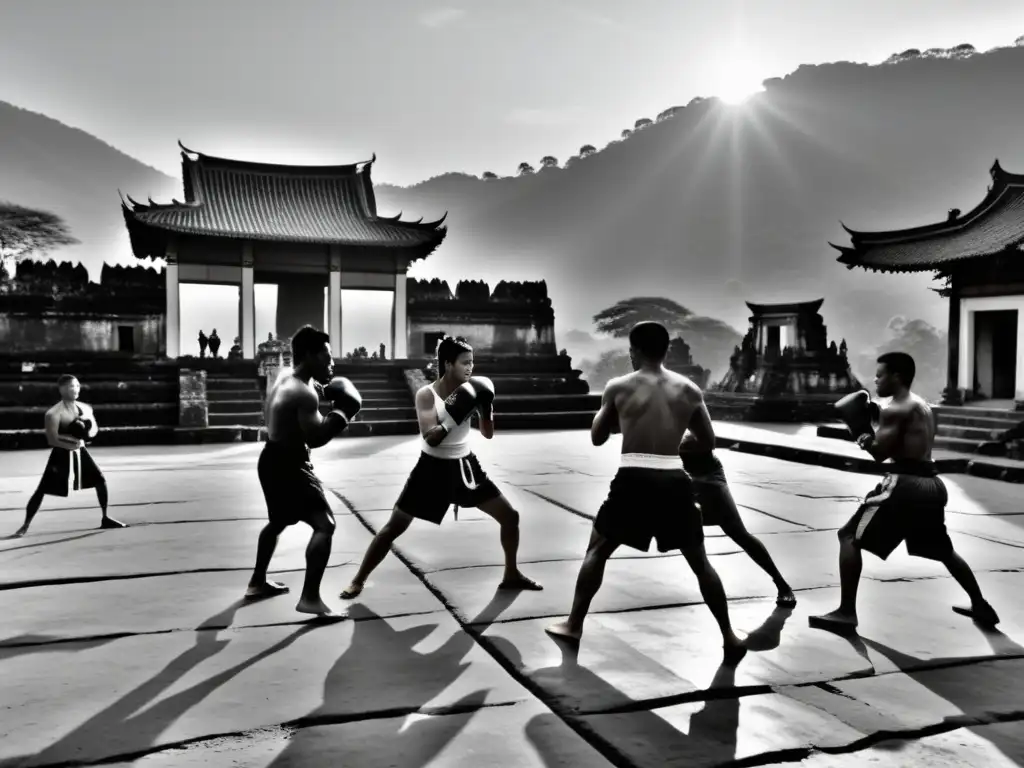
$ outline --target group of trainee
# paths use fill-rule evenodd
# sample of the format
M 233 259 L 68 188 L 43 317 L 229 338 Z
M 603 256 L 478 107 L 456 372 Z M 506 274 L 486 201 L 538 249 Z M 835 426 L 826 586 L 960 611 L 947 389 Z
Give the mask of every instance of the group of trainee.
M 620 545 L 647 552 L 653 540 L 661 553 L 679 549 L 696 578 L 702 595 L 722 631 L 725 663 L 738 663 L 748 649 L 731 628 L 725 590 L 704 548 L 704 526 L 719 526 L 775 581 L 778 606 L 795 607 L 796 596 L 762 543 L 745 528 L 715 451 L 715 436 L 702 391 L 690 379 L 663 367 L 670 340 L 665 326 L 642 321 L 629 334 L 633 373 L 609 381 L 591 429 L 593 445 L 602 446 L 615 432 L 622 435 L 620 465 L 595 519 L 568 618 L 546 628 L 549 635 L 579 643 L 589 607 L 603 580 L 606 563 Z M 990 628 L 1000 620 L 983 595 L 969 566 L 954 549 L 943 520 L 948 496 L 932 460 L 936 421 L 927 402 L 910 391 L 916 368 L 909 354 L 894 352 L 879 357 L 875 380 L 877 396 L 891 399 L 881 408 L 864 391 L 844 400 L 845 417 L 860 446 L 889 470 L 839 532 L 841 597 L 837 610 L 808 619 L 811 626 L 849 633 L 857 628 L 856 600 L 864 550 L 885 560 L 903 541 L 911 555 L 941 562 L 968 594 L 971 605 L 952 609 Z M 293 368 L 281 375 L 268 394 L 265 415 L 267 439 L 258 461 L 258 473 L 268 509 L 268 522 L 259 535 L 256 564 L 245 595 L 252 600 L 288 593 L 289 587 L 266 578 L 279 535 L 289 526 L 304 521 L 314 530 L 307 548 L 305 580 L 296 610 L 324 618 L 339 618 L 320 596 L 320 585 L 330 554 L 335 520 L 310 459 L 310 450 L 327 444 L 345 429 L 362 407 L 361 394 L 347 378 L 333 378 L 333 361 L 328 334 L 306 325 L 292 337 Z M 415 393 L 415 402 L 421 437 L 420 454 L 386 524 L 375 535 L 352 582 L 340 593 L 343 599 L 356 599 L 395 541 L 416 518 L 440 525 L 451 505 L 479 508 L 498 522 L 505 563 L 500 589 L 537 591 L 543 588 L 518 569 L 519 515 L 488 476 L 470 447 L 472 415 L 478 414 L 480 435 L 494 437 L 494 383 L 474 374 L 473 348 L 463 339 L 444 336 L 437 348 L 438 378 Z M 77 401 L 79 385 L 72 376 L 60 381 L 62 401 L 47 413 L 47 433 L 53 451 L 18 535 L 25 534 L 44 494 L 67 495 L 69 488 L 97 488 L 105 528 L 124 527 L 106 515 L 106 484 L 84 445 L 98 430 L 91 408 Z M 327 416 L 320 415 L 321 396 L 332 404 Z

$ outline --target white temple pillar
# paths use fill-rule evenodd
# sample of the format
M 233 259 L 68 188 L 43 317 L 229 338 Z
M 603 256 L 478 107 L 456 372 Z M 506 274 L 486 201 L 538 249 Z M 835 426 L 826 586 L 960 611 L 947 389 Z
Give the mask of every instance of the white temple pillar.
M 165 320 L 166 356 L 172 360 L 180 356 L 180 316 L 179 275 L 176 253 L 168 251 L 166 255 L 165 280 L 166 293 Z
M 391 319 L 391 359 L 395 360 L 406 359 L 408 355 L 407 290 L 407 274 L 403 271 L 395 274 L 395 286 L 393 294 L 393 303 Z
M 241 315 L 240 330 L 242 354 L 245 359 L 254 359 L 256 355 L 255 327 L 254 290 L 254 280 L 253 267 L 250 260 L 248 267 L 243 264 L 242 270 L 240 303 Z
M 342 340 L 341 271 L 332 265 L 329 274 L 329 280 L 327 301 L 328 323 L 328 331 L 333 355 L 337 358 L 343 357 Z

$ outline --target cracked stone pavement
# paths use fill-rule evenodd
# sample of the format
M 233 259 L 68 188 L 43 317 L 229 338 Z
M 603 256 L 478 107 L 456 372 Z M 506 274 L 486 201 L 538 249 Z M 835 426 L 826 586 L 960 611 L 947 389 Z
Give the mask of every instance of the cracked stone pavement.
M 292 587 L 292 594 L 248 605 L 241 601 L 265 512 L 256 474 L 257 444 L 96 449 L 95 456 L 108 477 L 112 515 L 132 525 L 126 530 L 100 531 L 93 493 L 46 499 L 29 536 L 0 542 L 0 766 L 388 766 L 545 767 L 770 765 L 833 766 L 1009 766 L 1024 763 L 1024 502 L 1019 486 L 959 475 L 947 477 L 951 535 L 1004 620 L 999 632 L 987 634 L 949 609 L 966 598 L 939 565 L 909 558 L 902 548 L 885 563 L 866 555 L 859 637 L 848 639 L 807 627 L 807 616 L 838 604 L 837 529 L 878 478 L 726 451 L 720 452 L 745 521 L 766 545 L 801 600 L 793 612 L 775 609 L 773 583 L 719 529 L 707 528 L 709 551 L 728 592 L 733 623 L 755 648 L 734 671 L 720 666 L 720 636 L 681 556 L 621 550 L 609 565 L 578 656 L 563 651 L 541 629 L 567 612 L 591 523 L 617 465 L 618 441 L 595 450 L 583 431 L 502 434 L 475 444 L 482 461 L 521 514 L 521 565 L 546 591 L 508 595 L 496 591 L 502 560 L 496 524 L 474 509 L 437 527 L 415 522 L 355 602 L 339 600 L 374 532 L 384 523 L 419 450 L 414 437 L 342 440 L 314 453 L 316 468 L 330 490 L 338 525 L 323 594 L 348 620 L 322 626 L 295 612 L 309 530 L 299 525 L 283 534 L 271 574 Z M 45 462 L 46 452 L 4 453 L 0 494 L 0 536 L 15 531 Z

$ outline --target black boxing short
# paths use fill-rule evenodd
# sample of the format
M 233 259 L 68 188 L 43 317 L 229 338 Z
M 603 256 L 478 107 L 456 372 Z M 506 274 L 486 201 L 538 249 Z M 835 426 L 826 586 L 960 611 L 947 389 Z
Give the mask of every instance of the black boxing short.
M 696 547 L 702 544 L 704 539 L 700 509 L 696 506 L 692 479 L 683 468 L 678 456 L 665 456 L 645 454 L 622 454 L 619 470 L 611 482 L 608 495 L 598 512 L 594 522 L 594 529 L 609 541 L 647 552 L 654 539 L 660 552 Z
M 313 517 L 323 513 L 332 514 L 321 483 L 314 473 L 308 447 L 268 441 L 264 446 L 258 461 L 258 475 L 267 505 L 269 521 L 284 528 L 300 522 L 310 523 Z
M 439 458 L 422 452 L 409 477 L 396 504 L 397 508 L 413 517 L 440 525 L 452 504 L 467 508 L 477 507 L 501 495 L 500 491 L 487 475 L 473 452 L 462 458 Z
M 95 488 L 105 483 L 105 477 L 86 448 L 82 447 L 75 450 L 68 450 L 61 448 L 52 448 L 39 488 L 43 494 L 65 497 L 69 497 L 69 492 Z
M 683 467 L 692 478 L 695 498 L 700 507 L 703 526 L 726 526 L 733 521 L 742 522 L 738 509 L 729 489 L 723 466 L 717 456 L 713 452 L 704 454 L 689 454 L 683 456 Z
M 945 525 L 944 514 L 948 498 L 947 490 L 931 462 L 923 462 L 912 465 L 897 465 L 898 471 L 889 474 L 866 496 L 864 501 L 847 523 L 839 531 L 840 539 L 852 540 L 858 548 L 872 553 L 884 560 L 904 541 L 909 555 L 933 560 L 942 561 L 953 552 L 953 546 Z

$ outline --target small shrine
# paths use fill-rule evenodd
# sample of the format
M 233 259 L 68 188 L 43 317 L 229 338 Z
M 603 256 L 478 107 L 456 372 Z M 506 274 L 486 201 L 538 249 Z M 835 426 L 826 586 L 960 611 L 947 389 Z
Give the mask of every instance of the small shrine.
M 664 365 L 668 369 L 686 376 L 701 388 L 706 388 L 708 379 L 711 371 L 694 363 L 689 345 L 685 341 L 682 337 L 677 337 L 671 341 Z
M 741 397 L 750 407 L 744 408 L 740 418 L 752 420 L 795 421 L 813 421 L 831 418 L 831 405 L 845 394 L 864 388 L 850 369 L 845 339 L 838 345 L 827 340 L 827 330 L 820 312 L 824 299 L 814 301 L 774 305 L 746 303 L 752 313 L 748 332 L 731 357 L 729 370 L 715 391 L 723 396 Z

